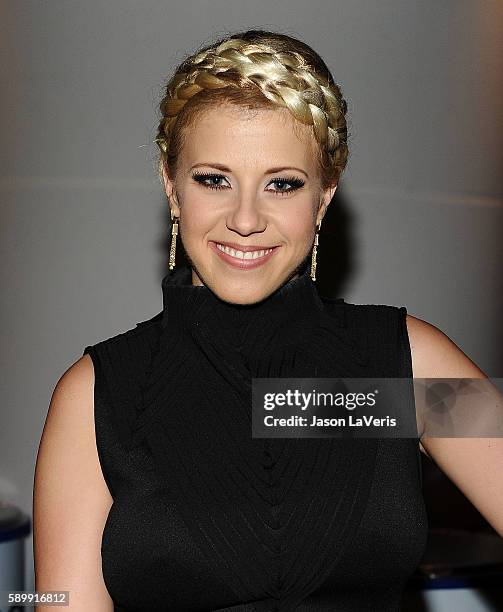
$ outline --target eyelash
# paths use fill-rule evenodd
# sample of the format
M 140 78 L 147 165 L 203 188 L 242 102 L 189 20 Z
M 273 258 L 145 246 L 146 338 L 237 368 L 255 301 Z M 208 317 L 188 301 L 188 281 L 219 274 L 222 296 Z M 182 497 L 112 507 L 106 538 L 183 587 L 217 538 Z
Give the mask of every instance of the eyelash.
M 286 183 L 292 185 L 291 189 L 283 190 L 276 190 L 273 192 L 280 195 L 284 195 L 295 191 L 304 186 L 305 182 L 302 180 L 292 176 L 286 177 L 272 179 L 270 183 Z M 212 179 L 221 179 L 225 178 L 223 175 L 211 173 L 197 173 L 192 175 L 193 179 L 205 188 L 217 190 L 227 188 L 221 185 L 213 185 L 204 183 L 205 180 Z

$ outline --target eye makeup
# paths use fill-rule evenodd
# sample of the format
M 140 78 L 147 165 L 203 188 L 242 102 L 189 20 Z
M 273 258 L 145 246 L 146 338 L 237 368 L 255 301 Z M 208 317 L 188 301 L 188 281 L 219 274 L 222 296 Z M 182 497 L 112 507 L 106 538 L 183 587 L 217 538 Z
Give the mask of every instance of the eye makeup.
M 226 189 L 225 185 L 208 183 L 208 181 L 219 181 L 226 178 L 223 175 L 215 173 L 198 173 L 192 173 L 192 178 L 202 186 L 206 188 L 215 190 Z M 286 177 L 277 177 L 271 180 L 269 184 L 273 183 L 280 184 L 287 184 L 291 186 L 289 189 L 275 189 L 273 192 L 280 195 L 284 195 L 296 191 L 305 185 L 305 181 L 294 176 L 290 176 Z

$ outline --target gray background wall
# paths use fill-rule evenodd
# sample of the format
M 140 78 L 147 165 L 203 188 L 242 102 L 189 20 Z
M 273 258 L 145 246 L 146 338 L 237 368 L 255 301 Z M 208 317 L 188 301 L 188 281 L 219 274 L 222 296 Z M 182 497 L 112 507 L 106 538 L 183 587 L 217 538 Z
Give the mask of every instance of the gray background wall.
M 33 472 L 39 440 L 53 388 L 61 374 L 81 355 L 84 346 L 126 330 L 157 313 L 162 307 L 160 287 L 162 256 L 159 244 L 168 229 L 165 200 L 153 166 L 156 108 L 163 79 L 185 54 L 225 31 L 258 27 L 277 29 L 304 39 L 323 55 L 348 100 L 352 150 L 349 165 L 332 205 L 343 207 L 351 220 L 351 272 L 341 290 L 347 302 L 406 305 L 409 312 L 442 328 L 489 376 L 503 377 L 501 318 L 503 295 L 501 283 L 503 196 L 501 176 L 503 151 L 503 5 L 496 0 L 407 1 L 395 0 L 298 1 L 280 2 L 221 0 L 176 2 L 120 0 L 78 2 L 74 0 L 0 1 L 0 109 L 2 156 L 0 171 L 2 371 L 0 449 L 0 498 L 17 504 L 31 514 Z M 31 585 L 31 539 L 27 541 L 28 589 Z

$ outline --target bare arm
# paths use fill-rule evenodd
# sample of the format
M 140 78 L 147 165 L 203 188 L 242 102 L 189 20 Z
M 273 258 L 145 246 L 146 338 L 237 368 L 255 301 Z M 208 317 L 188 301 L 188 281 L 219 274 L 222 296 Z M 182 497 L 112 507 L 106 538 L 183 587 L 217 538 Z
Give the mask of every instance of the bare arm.
M 113 603 L 104 584 L 101 567 L 101 539 L 104 525 L 113 500 L 104 481 L 97 453 L 94 426 L 94 370 L 90 355 L 84 355 L 63 374 L 56 386 L 52 396 L 39 447 L 35 471 L 33 503 L 35 578 L 36 591 L 69 590 L 69 611 L 113 612 Z M 45 606 L 35 608 L 44 612 L 61 611 L 60 606 Z
M 503 438 L 444 438 L 423 436 L 421 441 L 426 453 L 459 488 L 500 535 L 503 537 Z M 414 378 L 487 378 L 486 374 L 444 333 L 436 327 L 411 315 L 407 315 L 407 324 L 411 347 Z

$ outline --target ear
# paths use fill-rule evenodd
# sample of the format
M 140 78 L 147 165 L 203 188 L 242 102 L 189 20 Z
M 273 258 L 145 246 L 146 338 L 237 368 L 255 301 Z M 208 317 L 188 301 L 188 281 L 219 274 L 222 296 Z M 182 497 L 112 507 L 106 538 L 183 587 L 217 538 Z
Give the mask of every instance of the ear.
M 165 191 L 168 198 L 169 204 L 172 212 L 176 217 L 180 217 L 180 211 L 176 196 L 176 192 L 173 181 L 168 175 L 166 168 L 163 166 L 162 172 Z
M 318 225 L 322 220 L 330 203 L 333 198 L 338 185 L 338 182 L 333 186 L 328 188 L 324 193 L 320 203 L 316 220 L 316 225 Z

